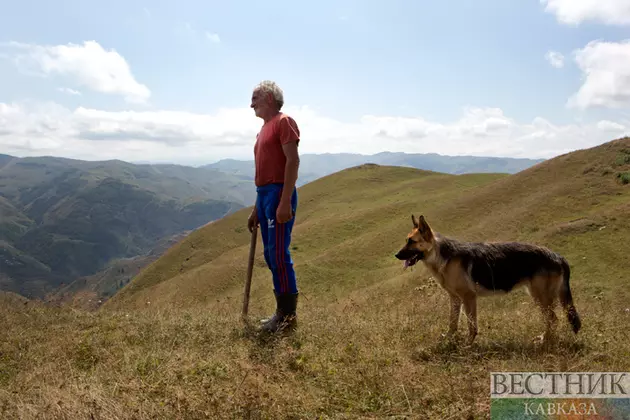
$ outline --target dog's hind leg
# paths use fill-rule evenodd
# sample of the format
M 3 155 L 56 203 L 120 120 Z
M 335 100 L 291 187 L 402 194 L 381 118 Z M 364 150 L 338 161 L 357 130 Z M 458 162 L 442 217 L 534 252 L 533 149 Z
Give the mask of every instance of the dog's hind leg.
M 543 343 L 550 344 L 555 340 L 555 332 L 558 321 L 558 319 L 556 315 L 552 304 L 542 306 L 543 316 L 545 320 L 545 332 L 543 336 Z
M 529 286 L 530 293 L 533 298 L 541 310 L 545 325 L 545 333 L 536 339 L 540 339 L 545 346 L 551 343 L 555 340 L 555 331 L 557 326 L 558 320 L 554 310 L 554 307 L 558 293 L 557 291 L 561 280 L 555 275 L 545 276 L 540 275 L 533 278 Z

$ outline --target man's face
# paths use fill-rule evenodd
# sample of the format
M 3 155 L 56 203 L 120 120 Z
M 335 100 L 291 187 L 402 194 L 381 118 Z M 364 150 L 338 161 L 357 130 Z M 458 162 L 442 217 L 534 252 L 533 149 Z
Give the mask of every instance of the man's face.
M 263 118 L 268 113 L 271 108 L 271 94 L 266 94 L 260 90 L 254 90 L 252 95 L 251 106 L 254 110 L 257 117 Z

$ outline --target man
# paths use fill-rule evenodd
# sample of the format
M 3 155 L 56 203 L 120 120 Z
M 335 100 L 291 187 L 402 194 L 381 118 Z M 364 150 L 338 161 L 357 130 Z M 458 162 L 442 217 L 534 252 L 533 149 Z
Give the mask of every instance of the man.
M 248 227 L 250 232 L 259 224 L 264 248 L 264 258 L 272 274 L 276 307 L 275 315 L 267 319 L 263 319 L 261 329 L 271 333 L 296 326 L 296 312 L 298 293 L 295 274 L 289 249 L 297 204 L 297 193 L 295 185 L 298 175 L 299 160 L 298 147 L 300 133 L 295 120 L 281 111 L 284 104 L 283 91 L 273 81 L 262 81 L 253 91 L 251 104 L 256 116 L 263 120 L 263 124 L 257 136 L 254 148 L 255 168 L 255 181 L 257 196 L 254 208 L 248 219 Z

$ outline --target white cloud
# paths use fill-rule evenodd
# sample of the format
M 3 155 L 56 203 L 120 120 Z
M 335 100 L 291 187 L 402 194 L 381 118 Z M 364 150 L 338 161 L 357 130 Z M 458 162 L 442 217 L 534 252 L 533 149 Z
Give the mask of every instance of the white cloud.
M 63 93 L 64 93 L 75 96 L 80 96 L 81 94 L 81 92 L 70 88 L 64 87 L 59 87 L 57 90 Z
M 261 124 L 249 108 L 224 109 L 212 115 L 172 111 L 129 111 L 113 112 L 79 107 L 73 111 L 56 104 L 0 104 L 0 148 L 3 152 L 20 156 L 51 155 L 93 160 L 118 159 L 133 161 L 167 161 L 188 164 L 204 164 L 226 157 L 252 160 L 255 135 Z M 628 122 L 601 121 L 597 124 L 579 124 L 557 125 L 539 117 L 528 123 L 520 123 L 504 115 L 499 108 L 467 108 L 460 119 L 449 123 L 431 121 L 421 118 L 407 118 L 392 116 L 366 116 L 355 122 L 343 122 L 317 114 L 307 106 L 285 110 L 297 120 L 302 133 L 301 153 L 345 152 L 371 154 L 386 150 L 413 153 L 435 153 L 454 155 L 500 156 L 546 158 L 581 148 L 590 147 L 630 133 Z
M 126 101 L 133 103 L 145 103 L 151 95 L 149 88 L 135 79 L 125 58 L 114 50 L 106 50 L 96 41 L 86 41 L 81 45 L 77 44 L 55 45 L 38 45 L 13 42 L 2 45 L 7 49 L 16 51 L 12 55 L 14 61 L 20 70 L 27 74 L 49 77 L 56 75 L 66 77 L 68 81 L 101 93 L 124 96 Z
M 619 43 L 611 42 L 593 41 L 575 52 L 575 59 L 578 66 L 584 74 L 585 78 L 581 87 L 574 95 L 569 98 L 567 106 L 580 108 L 597 107 L 619 108 L 630 106 L 630 39 Z
M 599 130 L 611 132 L 630 132 L 630 130 L 626 127 L 616 122 L 611 121 L 607 120 L 601 120 L 603 121 L 598 122 L 597 127 Z
M 545 59 L 555 68 L 562 68 L 564 65 L 564 57 L 561 53 L 553 51 L 548 51 L 545 55 Z
M 577 25 L 589 21 L 602 23 L 612 25 L 626 25 L 630 24 L 630 1 L 626 0 L 541 0 L 541 4 L 546 4 L 545 11 L 555 14 L 558 21 L 564 24 L 573 25 Z
M 205 34 L 207 39 L 211 42 L 217 44 L 221 42 L 219 35 L 215 33 L 213 33 L 206 31 Z

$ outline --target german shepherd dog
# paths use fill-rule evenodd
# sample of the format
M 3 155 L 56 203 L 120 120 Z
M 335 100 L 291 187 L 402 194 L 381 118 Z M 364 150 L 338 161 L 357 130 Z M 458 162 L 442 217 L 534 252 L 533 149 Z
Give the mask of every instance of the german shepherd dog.
M 456 333 L 462 304 L 468 319 L 468 334 L 467 345 L 472 345 L 478 331 L 476 297 L 508 292 L 524 285 L 534 300 L 541 308 L 546 328 L 544 334 L 538 337 L 546 346 L 553 340 L 554 332 L 558 320 L 553 308 L 557 297 L 563 308 L 576 335 L 581 327 L 581 321 L 574 305 L 569 283 L 570 267 L 564 257 L 544 247 L 520 242 L 465 242 L 443 236 L 433 231 L 421 214 L 418 221 L 412 214 L 413 229 L 407 236 L 407 242 L 394 256 L 403 261 L 405 269 L 421 261 L 430 270 L 441 287 L 447 291 L 451 300 L 450 321 L 447 337 L 451 337 Z

